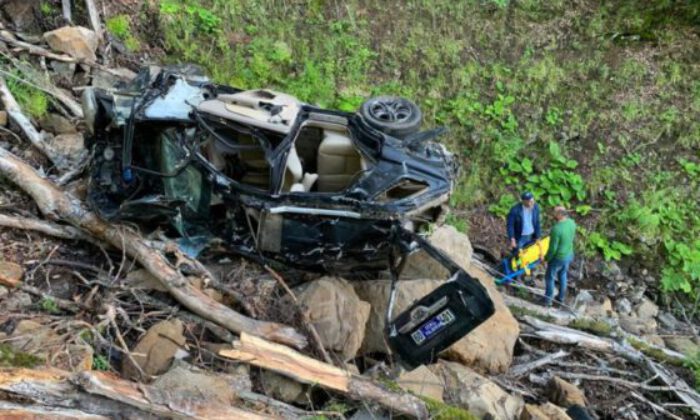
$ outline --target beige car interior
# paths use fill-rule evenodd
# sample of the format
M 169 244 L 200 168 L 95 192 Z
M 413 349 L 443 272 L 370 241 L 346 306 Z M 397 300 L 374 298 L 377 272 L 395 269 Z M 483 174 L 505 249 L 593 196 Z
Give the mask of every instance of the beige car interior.
M 362 156 L 351 139 L 346 126 L 335 124 L 313 121 L 306 124 L 300 131 L 292 147 L 287 163 L 287 169 L 283 184 L 283 192 L 337 192 L 345 190 L 359 173 L 368 168 L 367 162 Z M 302 167 L 302 174 L 294 170 L 298 167 Z
M 283 181 L 282 192 L 338 192 L 346 189 L 357 175 L 368 167 L 367 163 L 355 146 L 345 125 L 332 122 L 309 120 L 300 130 L 289 152 Z M 197 107 L 198 111 L 243 124 L 250 125 L 282 135 L 287 134 L 293 124 L 301 104 L 298 100 L 291 96 L 266 90 L 253 90 L 229 94 L 220 94 L 215 99 L 204 101 Z M 225 171 L 232 153 L 244 168 L 244 175 L 239 179 L 232 177 L 243 183 L 264 189 L 269 189 L 271 172 L 262 147 L 258 150 L 246 150 L 233 153 L 218 141 L 214 140 L 207 145 L 205 151 L 210 161 L 220 170 Z M 236 134 L 235 143 L 245 145 L 257 145 L 257 141 L 249 135 Z

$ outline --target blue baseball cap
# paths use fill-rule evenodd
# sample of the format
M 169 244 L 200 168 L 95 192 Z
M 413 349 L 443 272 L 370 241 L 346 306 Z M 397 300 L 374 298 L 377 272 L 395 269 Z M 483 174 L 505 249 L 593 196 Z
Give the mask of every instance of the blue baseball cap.
M 534 194 L 533 196 L 532 192 L 526 191 L 528 192 L 523 192 L 521 195 L 521 200 L 529 200 L 534 199 Z

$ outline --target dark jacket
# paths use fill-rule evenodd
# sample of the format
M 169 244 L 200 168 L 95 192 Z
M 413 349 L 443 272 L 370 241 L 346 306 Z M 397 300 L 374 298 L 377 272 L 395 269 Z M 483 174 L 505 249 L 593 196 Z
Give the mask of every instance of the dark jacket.
M 521 236 L 523 225 L 523 207 L 522 203 L 518 203 L 510 209 L 507 219 L 507 230 L 508 238 L 515 238 L 516 241 L 519 241 Z M 539 205 L 535 202 L 532 213 L 532 223 L 534 230 L 533 239 L 537 239 L 541 237 L 540 216 L 540 212 Z

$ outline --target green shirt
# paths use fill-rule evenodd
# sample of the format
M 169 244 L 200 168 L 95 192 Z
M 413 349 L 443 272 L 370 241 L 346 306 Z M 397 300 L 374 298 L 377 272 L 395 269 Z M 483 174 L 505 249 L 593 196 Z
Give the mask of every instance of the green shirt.
M 573 256 L 574 252 L 573 244 L 576 228 L 576 223 L 569 217 L 555 224 L 551 230 L 549 247 L 545 259 L 548 263 L 554 259 L 564 259 L 568 257 Z

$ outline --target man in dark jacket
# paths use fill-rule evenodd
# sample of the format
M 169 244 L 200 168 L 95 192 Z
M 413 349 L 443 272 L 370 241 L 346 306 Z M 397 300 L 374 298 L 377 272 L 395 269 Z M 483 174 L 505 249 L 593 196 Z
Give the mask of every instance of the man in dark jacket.
M 524 192 L 521 196 L 521 202 L 512 207 L 509 212 L 507 219 L 507 232 L 509 240 L 509 245 L 511 249 L 521 248 L 531 242 L 541 237 L 540 218 L 540 211 L 539 206 L 535 202 L 532 192 Z

